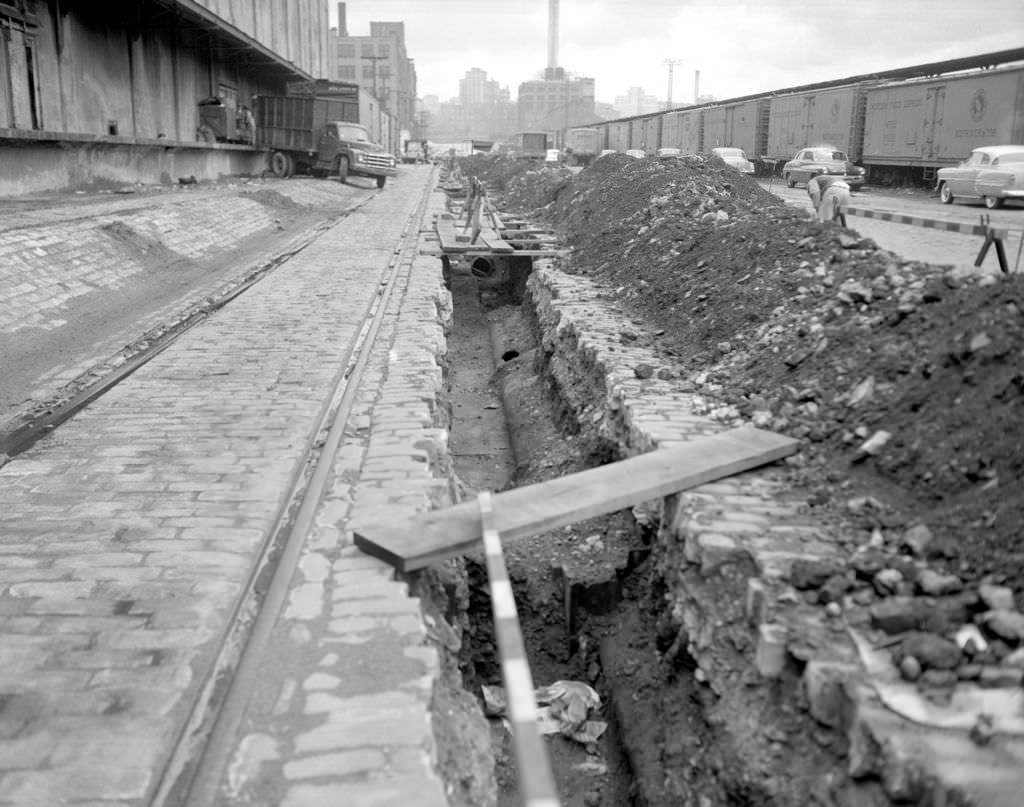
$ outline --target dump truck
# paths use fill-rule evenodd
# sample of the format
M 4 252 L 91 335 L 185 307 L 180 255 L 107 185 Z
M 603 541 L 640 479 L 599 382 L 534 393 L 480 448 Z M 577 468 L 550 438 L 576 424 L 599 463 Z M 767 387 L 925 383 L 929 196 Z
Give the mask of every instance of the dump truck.
M 269 169 L 275 176 L 284 178 L 297 173 L 309 173 L 320 178 L 335 174 L 342 183 L 350 176 L 374 178 L 378 187 L 384 187 L 387 177 L 396 175 L 396 158 L 372 141 L 368 129 L 358 123 L 358 102 L 339 98 L 299 96 L 259 96 L 256 106 L 256 146 L 269 149 Z

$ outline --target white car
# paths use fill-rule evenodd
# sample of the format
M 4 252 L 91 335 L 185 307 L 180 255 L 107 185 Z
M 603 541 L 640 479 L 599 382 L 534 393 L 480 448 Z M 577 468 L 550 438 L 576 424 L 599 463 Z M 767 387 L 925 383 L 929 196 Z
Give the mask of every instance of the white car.
M 681 154 L 681 149 L 669 147 L 658 148 L 657 155 L 660 160 L 670 160 L 678 158 Z
M 956 199 L 983 201 L 987 209 L 1001 208 L 1007 199 L 1024 200 L 1024 145 L 982 146 L 973 150 L 969 158 L 957 166 L 941 168 L 937 173 L 937 187 L 942 203 L 950 204 Z
M 629 149 L 624 153 L 628 156 L 640 159 L 646 157 L 645 151 L 641 149 Z
M 712 149 L 712 153 L 720 158 L 728 165 L 734 168 L 741 173 L 748 174 L 754 174 L 754 165 L 747 157 L 743 149 L 732 147 L 716 147 Z

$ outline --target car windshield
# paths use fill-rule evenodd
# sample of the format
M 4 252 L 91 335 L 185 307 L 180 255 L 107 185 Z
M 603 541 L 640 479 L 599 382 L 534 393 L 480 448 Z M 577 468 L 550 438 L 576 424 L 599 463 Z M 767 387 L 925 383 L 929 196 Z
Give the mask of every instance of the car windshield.
M 369 137 L 367 131 L 361 127 L 357 126 L 345 126 L 339 125 L 338 130 L 339 138 L 345 140 L 351 140 L 359 142 L 369 142 Z

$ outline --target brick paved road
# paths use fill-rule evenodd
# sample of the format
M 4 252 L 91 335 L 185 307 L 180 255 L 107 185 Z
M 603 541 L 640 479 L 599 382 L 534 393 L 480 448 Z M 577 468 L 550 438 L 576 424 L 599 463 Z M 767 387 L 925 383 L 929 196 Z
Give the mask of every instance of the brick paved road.
M 346 347 L 352 341 L 427 173 L 410 172 L 235 302 L 191 332 L 45 441 L 0 469 L 0 805 L 144 804 L 150 797 L 265 535 L 275 522 L 284 492 L 301 467 L 305 446 Z M 437 485 L 424 458 L 431 440 L 443 445 L 443 435 L 431 428 L 443 341 L 441 321 L 446 301 L 435 259 L 419 278 L 406 277 L 408 304 L 390 317 L 391 348 L 380 347 L 364 405 L 363 424 L 340 449 L 338 474 L 287 615 L 306 631 L 287 635 L 314 641 L 313 627 L 326 632 L 300 690 L 306 729 L 279 742 L 287 804 L 303 805 L 324 786 L 373 793 L 390 788 L 395 797 L 373 795 L 374 804 L 430 803 L 441 787 L 429 771 L 427 703 L 436 662 L 422 645 L 423 629 L 417 604 L 383 568 L 354 554 L 339 520 L 354 499 L 360 507 L 422 507 Z M 352 688 L 350 670 L 364 665 L 362 647 L 375 668 L 392 672 Z M 253 755 L 246 742 L 230 780 L 241 793 Z M 385 788 L 364 775 L 383 757 L 397 774 Z M 329 769 L 350 778 L 326 782 L 324 772 Z
M 0 355 L 6 371 L 0 381 L 0 420 L 6 420 L 28 400 L 44 399 L 100 362 L 110 359 L 143 333 L 174 321 L 177 315 L 211 297 L 284 247 L 281 218 L 296 210 L 306 220 L 327 219 L 367 199 L 369 188 L 310 179 L 228 184 L 204 190 L 174 190 L 142 196 L 56 199 L 52 207 L 25 209 L 11 201 L 0 218 Z

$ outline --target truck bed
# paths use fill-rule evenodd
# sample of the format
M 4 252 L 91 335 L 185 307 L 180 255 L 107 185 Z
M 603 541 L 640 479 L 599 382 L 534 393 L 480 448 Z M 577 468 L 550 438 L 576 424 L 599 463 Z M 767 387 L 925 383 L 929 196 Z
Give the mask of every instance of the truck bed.
M 316 139 L 322 127 L 329 121 L 342 121 L 358 123 L 358 105 L 350 101 L 333 98 L 278 96 L 260 96 L 256 105 L 256 143 L 261 146 L 290 151 L 314 151 L 317 147 Z

